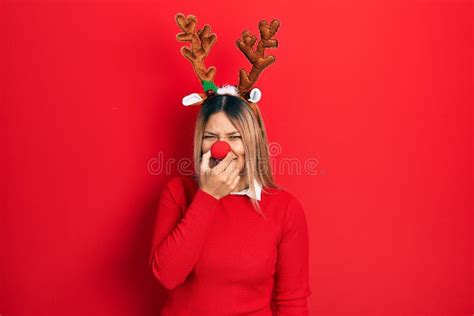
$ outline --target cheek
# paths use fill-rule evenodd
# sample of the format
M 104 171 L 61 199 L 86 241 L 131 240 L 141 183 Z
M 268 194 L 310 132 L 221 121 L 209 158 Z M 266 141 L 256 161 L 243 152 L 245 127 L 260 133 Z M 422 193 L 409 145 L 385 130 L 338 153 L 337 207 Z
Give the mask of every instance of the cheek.
M 231 148 L 234 154 L 235 154 L 240 158 L 238 159 L 243 159 L 245 155 L 245 152 L 243 144 L 240 140 L 239 142 L 234 142 L 236 143 L 231 144 Z
M 238 163 L 239 169 L 244 170 L 245 168 L 245 160 L 244 158 L 239 156 Z
M 207 140 L 203 140 L 202 145 L 202 149 L 203 153 L 207 152 L 211 147 L 213 143 L 213 141 Z
M 238 142 L 240 143 L 235 144 L 232 146 L 232 150 L 238 157 L 238 165 L 240 169 L 243 169 L 245 165 L 245 151 L 242 142 Z

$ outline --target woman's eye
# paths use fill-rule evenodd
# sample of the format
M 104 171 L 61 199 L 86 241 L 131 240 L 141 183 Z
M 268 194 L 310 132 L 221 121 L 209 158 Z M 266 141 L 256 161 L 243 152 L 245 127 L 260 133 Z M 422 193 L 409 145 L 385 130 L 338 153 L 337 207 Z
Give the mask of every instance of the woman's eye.
M 206 139 L 215 138 L 215 136 L 209 135 L 204 135 L 203 138 Z M 237 139 L 242 137 L 240 136 L 230 136 L 227 138 L 232 139 Z

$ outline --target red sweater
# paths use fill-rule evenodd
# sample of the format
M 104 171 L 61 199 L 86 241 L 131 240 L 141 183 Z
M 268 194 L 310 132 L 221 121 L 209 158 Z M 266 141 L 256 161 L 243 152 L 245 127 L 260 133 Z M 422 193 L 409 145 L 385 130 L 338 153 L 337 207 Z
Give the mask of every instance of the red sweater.
M 156 278 L 170 292 L 161 314 L 163 316 L 189 316 L 206 315 L 299 316 L 308 315 L 307 298 L 311 293 L 309 282 L 309 253 L 308 230 L 304 211 L 299 201 L 290 193 L 282 189 L 264 188 L 267 192 L 262 192 L 260 206 L 267 218 L 266 220 L 254 210 L 249 197 L 245 195 L 227 195 L 219 200 L 200 189 L 192 176 L 176 176 L 167 183 L 159 201 L 154 228 L 153 241 L 149 262 L 151 270 Z

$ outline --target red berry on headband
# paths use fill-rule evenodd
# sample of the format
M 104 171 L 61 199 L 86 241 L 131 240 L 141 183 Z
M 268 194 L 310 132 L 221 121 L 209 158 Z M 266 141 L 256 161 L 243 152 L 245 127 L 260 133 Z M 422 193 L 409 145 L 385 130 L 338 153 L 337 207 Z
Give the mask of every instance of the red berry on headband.
M 216 141 L 211 147 L 211 156 L 216 159 L 221 160 L 225 158 L 227 154 L 231 151 L 231 147 L 230 146 L 227 142 L 223 141 Z

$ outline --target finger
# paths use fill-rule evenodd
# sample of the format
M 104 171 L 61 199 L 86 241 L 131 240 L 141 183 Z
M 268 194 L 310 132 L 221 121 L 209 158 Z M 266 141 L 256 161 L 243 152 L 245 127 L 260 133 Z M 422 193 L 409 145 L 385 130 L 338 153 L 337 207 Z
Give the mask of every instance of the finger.
M 235 168 L 231 173 L 227 179 L 227 182 L 231 184 L 232 184 L 235 179 L 239 174 L 239 169 L 237 168 Z
M 231 161 L 225 170 L 220 174 L 225 180 L 227 182 L 230 176 L 237 168 L 237 164 L 235 160 Z
M 219 174 L 222 173 L 233 160 L 234 155 L 231 150 L 226 156 L 217 166 L 213 168 L 215 174 Z
M 208 169 L 209 171 L 209 160 L 211 155 L 211 151 L 209 149 L 207 152 L 202 155 L 202 158 L 200 166 L 200 170 L 201 174 L 205 173 Z
M 239 176 L 241 175 L 237 175 L 234 180 L 231 187 L 233 192 L 233 190 L 235 190 L 238 185 L 239 182 L 241 177 Z

